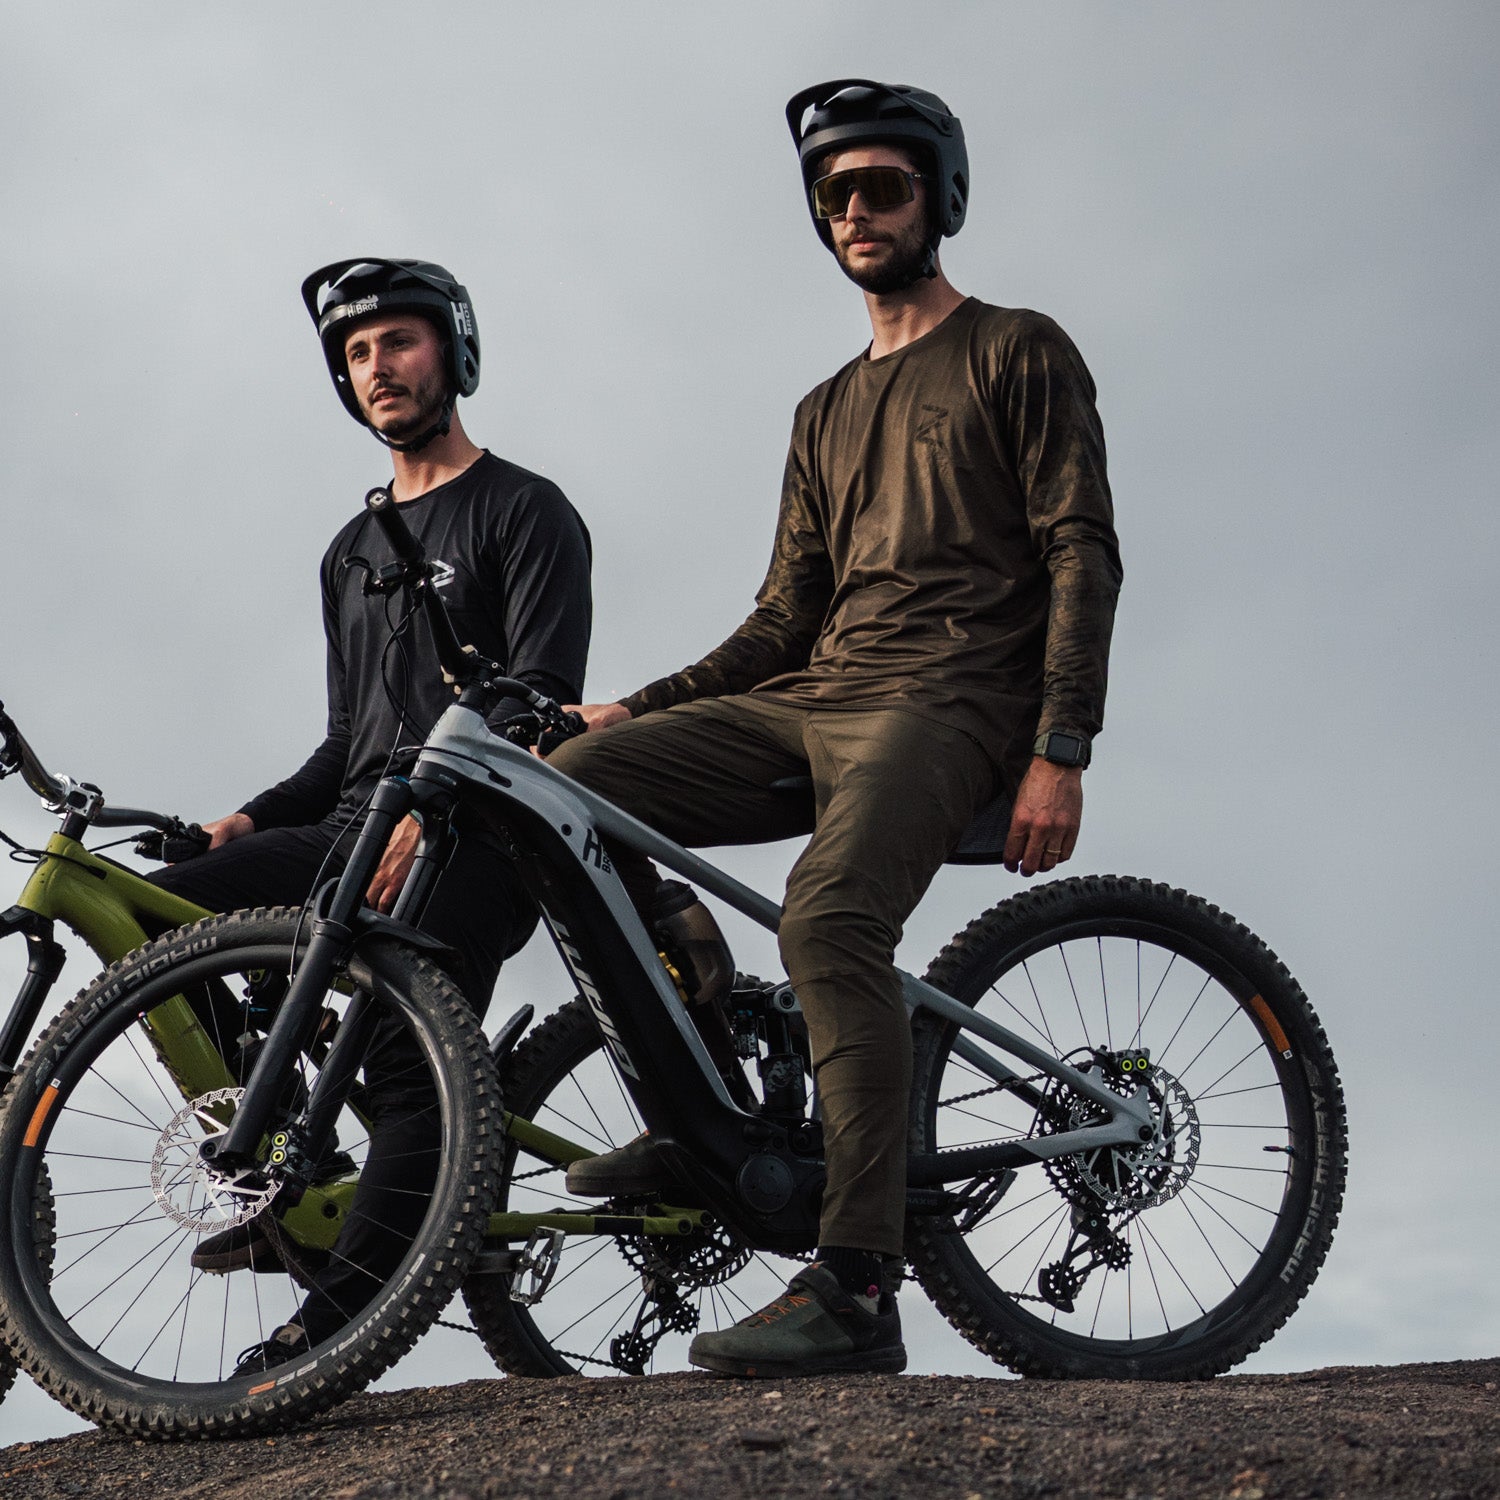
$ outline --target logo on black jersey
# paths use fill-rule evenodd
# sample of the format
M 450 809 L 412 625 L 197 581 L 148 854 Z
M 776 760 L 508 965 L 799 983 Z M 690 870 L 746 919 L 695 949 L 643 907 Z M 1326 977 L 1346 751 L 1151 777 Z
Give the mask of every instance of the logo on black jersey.
M 444 588 L 453 580 L 455 573 L 454 566 L 440 559 L 430 559 L 431 580 L 434 587 L 440 589 Z

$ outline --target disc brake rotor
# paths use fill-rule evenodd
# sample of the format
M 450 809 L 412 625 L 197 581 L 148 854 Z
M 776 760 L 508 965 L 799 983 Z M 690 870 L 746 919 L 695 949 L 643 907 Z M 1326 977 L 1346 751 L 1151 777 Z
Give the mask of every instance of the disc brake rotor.
M 1180 1193 L 1192 1177 L 1201 1149 L 1201 1127 L 1194 1101 L 1178 1079 L 1158 1066 L 1152 1068 L 1145 1085 L 1152 1113 L 1150 1141 L 1106 1147 L 1047 1162 L 1046 1169 L 1054 1184 L 1074 1203 L 1101 1206 L 1111 1213 L 1136 1212 L 1165 1203 Z M 1098 1123 L 1101 1113 L 1097 1103 L 1069 1092 L 1057 1101 L 1066 1113 L 1062 1129 L 1072 1130 Z
M 209 1168 L 199 1153 L 203 1142 L 225 1135 L 234 1108 L 245 1093 L 244 1088 L 232 1087 L 209 1091 L 184 1105 L 164 1128 L 153 1151 L 150 1173 L 152 1192 L 164 1212 L 178 1223 L 197 1232 L 220 1231 L 243 1223 L 259 1215 L 275 1196 L 281 1185 L 247 1169 L 231 1175 Z

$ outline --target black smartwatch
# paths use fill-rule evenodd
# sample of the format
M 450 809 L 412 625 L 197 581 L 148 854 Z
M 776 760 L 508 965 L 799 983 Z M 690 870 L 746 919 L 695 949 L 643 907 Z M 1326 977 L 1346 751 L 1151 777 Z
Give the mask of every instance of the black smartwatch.
M 1033 753 L 1052 763 L 1064 766 L 1086 768 L 1091 762 L 1091 742 L 1088 738 L 1059 731 L 1050 731 L 1039 735 L 1033 743 Z

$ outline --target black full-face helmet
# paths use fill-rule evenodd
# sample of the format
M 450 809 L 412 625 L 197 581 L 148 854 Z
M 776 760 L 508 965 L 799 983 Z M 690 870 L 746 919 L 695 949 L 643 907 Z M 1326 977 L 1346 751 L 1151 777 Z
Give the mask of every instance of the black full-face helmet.
M 370 426 L 360 407 L 348 373 L 345 345 L 351 321 L 377 315 L 418 314 L 434 324 L 444 340 L 450 395 L 441 423 L 411 443 L 387 443 L 400 451 L 411 451 L 447 431 L 454 398 L 471 395 L 478 387 L 480 372 L 480 349 L 473 309 L 466 289 L 442 266 L 420 260 L 365 257 L 334 262 L 312 273 L 302 284 L 302 297 L 316 327 L 334 385 L 347 411 L 361 424 Z
M 813 211 L 810 191 L 826 153 L 864 145 L 887 144 L 910 150 L 929 179 L 930 233 L 927 275 L 933 274 L 937 245 L 942 237 L 956 234 L 964 222 L 969 189 L 968 160 L 961 123 L 937 95 L 906 85 L 888 85 L 871 80 L 846 78 L 823 83 L 801 91 L 788 102 L 785 115 L 798 150 L 808 208 L 819 236 L 831 251 L 833 244 L 831 226 Z

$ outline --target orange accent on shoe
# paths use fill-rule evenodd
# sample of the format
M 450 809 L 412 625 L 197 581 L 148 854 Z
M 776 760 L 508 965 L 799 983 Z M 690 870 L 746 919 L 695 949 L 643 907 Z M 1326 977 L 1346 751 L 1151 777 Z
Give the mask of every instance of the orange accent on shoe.
M 758 1323 L 769 1325 L 781 1317 L 787 1316 L 797 1308 L 808 1304 L 811 1298 L 788 1293 L 752 1316 L 746 1323 L 752 1325 Z

